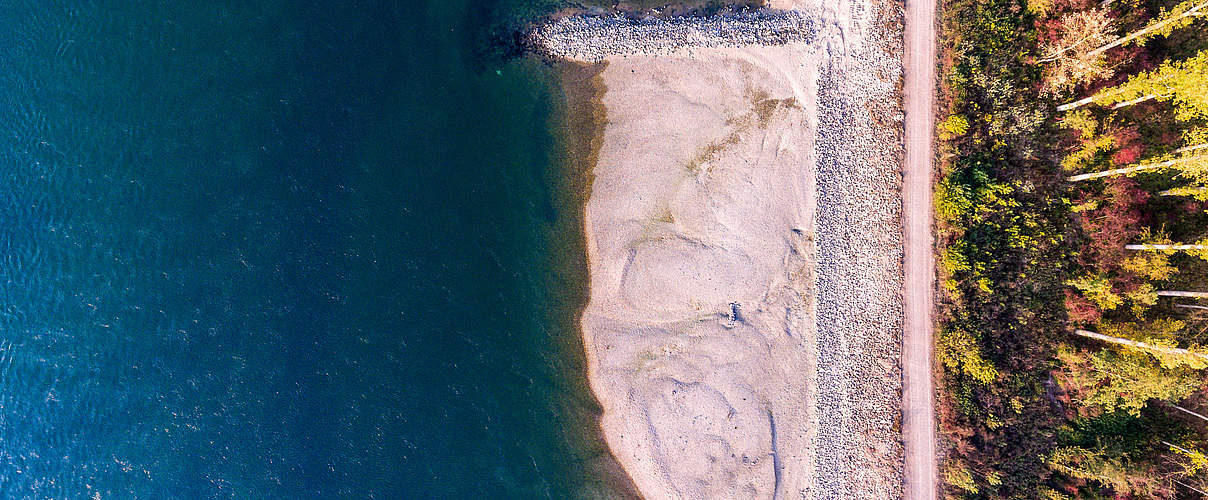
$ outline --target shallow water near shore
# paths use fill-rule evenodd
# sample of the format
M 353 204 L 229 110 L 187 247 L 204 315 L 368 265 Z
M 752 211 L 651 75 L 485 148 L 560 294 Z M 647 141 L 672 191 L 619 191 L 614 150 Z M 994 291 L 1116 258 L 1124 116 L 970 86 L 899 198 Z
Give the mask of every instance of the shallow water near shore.
M 527 60 L 496 67 L 475 58 L 481 31 L 514 8 L 523 16 L 547 7 L 539 2 L 357 2 L 337 9 L 283 2 L 93 2 L 17 0 L 0 5 L 0 112 L 4 129 L 0 145 L 0 496 L 127 498 L 561 498 L 618 496 L 615 467 L 597 434 L 597 404 L 587 389 L 576 321 L 586 293 L 580 216 L 587 173 L 564 161 L 572 136 L 551 128 L 577 122 L 552 69 Z

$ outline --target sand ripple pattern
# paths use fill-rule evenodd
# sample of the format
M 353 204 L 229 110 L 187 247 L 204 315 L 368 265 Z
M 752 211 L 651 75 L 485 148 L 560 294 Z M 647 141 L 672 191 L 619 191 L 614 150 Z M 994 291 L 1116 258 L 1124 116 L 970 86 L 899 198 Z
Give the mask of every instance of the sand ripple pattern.
M 528 35 L 528 43 L 536 50 L 551 58 L 560 58 L 590 62 L 598 62 L 609 56 L 641 55 L 666 55 L 683 48 L 704 47 L 739 47 L 755 45 L 782 45 L 794 42 L 813 42 L 816 26 L 814 19 L 800 12 L 759 9 L 737 12 L 730 12 L 708 17 L 645 18 L 635 19 L 622 16 L 596 16 L 582 15 L 565 17 L 539 26 Z

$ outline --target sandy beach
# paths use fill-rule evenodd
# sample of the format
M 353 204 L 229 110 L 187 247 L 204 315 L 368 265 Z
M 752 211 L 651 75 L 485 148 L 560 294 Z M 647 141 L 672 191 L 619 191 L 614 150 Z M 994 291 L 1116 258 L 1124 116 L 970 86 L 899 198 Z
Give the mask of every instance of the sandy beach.
M 603 408 L 601 427 L 612 452 L 645 498 L 894 498 L 902 495 L 902 449 L 899 429 L 902 266 L 901 207 L 901 17 L 899 7 L 870 0 L 845 0 L 824 4 L 784 0 L 770 6 L 802 13 L 813 18 L 813 36 L 775 45 L 680 47 L 663 53 L 610 55 L 598 76 L 604 117 L 585 217 L 591 290 L 582 322 L 591 386 Z

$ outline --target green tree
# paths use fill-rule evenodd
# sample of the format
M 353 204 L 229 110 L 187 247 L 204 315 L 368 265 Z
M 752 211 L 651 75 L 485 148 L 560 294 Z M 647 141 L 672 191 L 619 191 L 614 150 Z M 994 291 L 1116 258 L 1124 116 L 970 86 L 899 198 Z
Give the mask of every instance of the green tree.
M 1188 60 L 1174 62 L 1166 61 L 1155 70 L 1135 75 L 1122 84 L 1107 88 L 1089 97 L 1059 106 L 1058 111 L 1068 111 L 1090 103 L 1118 108 L 1153 99 L 1174 102 L 1176 115 L 1179 119 L 1187 120 L 1199 117 L 1208 117 L 1208 51 L 1202 51 Z
M 1100 55 L 1114 47 L 1131 44 L 1144 44 L 1146 40 L 1159 36 L 1165 36 L 1177 29 L 1191 24 L 1197 17 L 1205 14 L 1205 10 L 1208 6 L 1208 1 L 1202 0 L 1187 0 L 1168 10 L 1164 9 L 1144 27 L 1097 47 L 1089 52 L 1090 56 Z
M 1121 349 L 1108 348 L 1089 353 L 1061 347 L 1058 351 L 1058 358 L 1064 366 L 1063 371 L 1059 374 L 1068 390 L 1081 404 L 1081 412 L 1104 413 L 1121 410 L 1137 416 L 1150 400 L 1171 401 L 1181 400 L 1196 391 L 1202 384 L 1201 373 L 1184 367 L 1166 368 L 1154 356 L 1142 349 Z
M 1150 498 L 1163 489 L 1151 468 L 1129 459 L 1118 444 L 1101 442 L 1093 448 L 1070 446 L 1059 448 L 1049 457 L 1048 463 L 1054 470 L 1071 477 L 1086 480 L 1094 481 L 1120 495 L 1137 495 L 1144 498 Z

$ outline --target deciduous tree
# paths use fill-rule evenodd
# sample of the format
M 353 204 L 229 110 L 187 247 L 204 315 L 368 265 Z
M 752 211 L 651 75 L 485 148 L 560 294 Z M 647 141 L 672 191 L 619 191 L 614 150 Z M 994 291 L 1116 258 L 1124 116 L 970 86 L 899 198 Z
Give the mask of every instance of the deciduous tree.
M 1204 148 L 1189 149 L 1187 153 L 1174 153 L 1132 166 L 1069 176 L 1068 181 L 1075 182 L 1124 175 L 1132 175 L 1143 172 L 1167 169 L 1175 170 L 1185 177 L 1208 179 L 1208 144 L 1203 144 Z
M 1163 490 L 1163 486 L 1152 469 L 1129 460 L 1119 446 L 1101 442 L 1092 448 L 1072 446 L 1058 448 L 1050 457 L 1048 461 L 1050 467 L 1070 477 L 1097 482 L 1119 494 L 1126 495 L 1130 494 L 1148 498 Z
M 1171 9 L 1162 11 L 1144 27 L 1113 40 L 1088 52 L 1092 56 L 1101 54 L 1115 47 L 1130 44 L 1143 44 L 1147 40 L 1154 37 L 1168 35 L 1176 29 L 1186 26 L 1194 21 L 1197 17 L 1205 15 L 1205 10 L 1208 6 L 1208 1 L 1202 0 L 1188 0 L 1177 5 Z
M 1110 75 L 1112 71 L 1107 67 L 1102 51 L 1091 54 L 1095 49 L 1111 40 L 1114 29 L 1113 20 L 1108 11 L 1103 9 L 1092 9 L 1067 14 L 1060 19 L 1055 39 L 1042 47 L 1041 52 L 1043 56 L 1038 62 L 1051 64 L 1046 68 L 1046 83 L 1052 91 L 1064 91 L 1080 83 L 1088 82 Z
M 1144 72 L 1133 76 L 1123 84 L 1105 89 L 1089 97 L 1059 106 L 1058 111 L 1068 111 L 1090 103 L 1118 108 L 1154 99 L 1175 102 L 1176 117 L 1184 120 L 1200 117 L 1208 117 L 1208 51 L 1203 51 L 1189 59 L 1175 62 L 1167 61 L 1153 71 Z
M 1177 334 L 1185 325 L 1181 321 L 1166 319 L 1159 319 L 1145 323 L 1123 322 L 1103 322 L 1098 326 L 1101 333 L 1082 330 L 1074 330 L 1077 335 L 1110 343 L 1127 349 L 1146 353 L 1152 356 L 1165 368 L 1175 368 L 1184 367 L 1198 370 L 1208 367 L 1208 351 L 1198 346 L 1193 345 L 1186 348 L 1178 347 Z
M 1151 400 L 1171 402 L 1181 400 L 1196 391 L 1202 384 L 1201 372 L 1184 367 L 1169 368 L 1162 365 L 1152 354 L 1139 349 L 1123 348 L 1118 349 L 1110 347 L 1088 353 L 1066 348 L 1059 349 L 1058 358 L 1065 367 L 1059 375 L 1067 389 L 1078 401 L 1081 412 L 1095 414 L 1122 410 L 1134 415 L 1139 415 L 1141 410 Z

